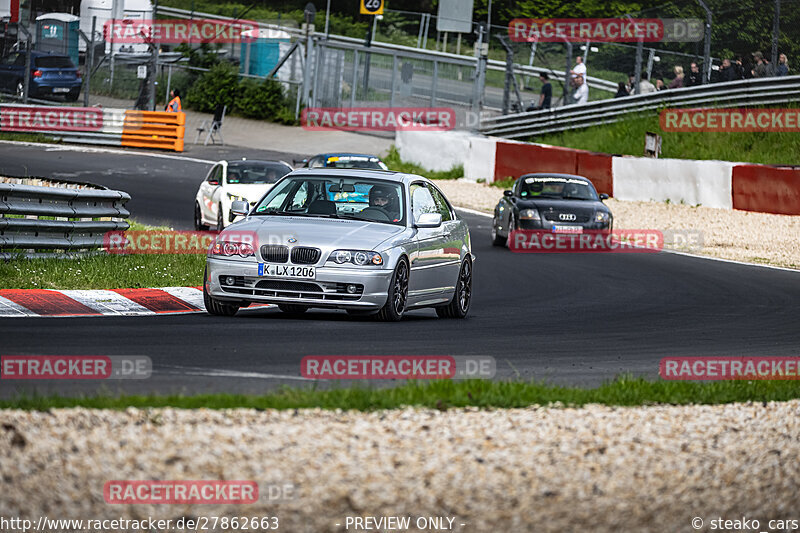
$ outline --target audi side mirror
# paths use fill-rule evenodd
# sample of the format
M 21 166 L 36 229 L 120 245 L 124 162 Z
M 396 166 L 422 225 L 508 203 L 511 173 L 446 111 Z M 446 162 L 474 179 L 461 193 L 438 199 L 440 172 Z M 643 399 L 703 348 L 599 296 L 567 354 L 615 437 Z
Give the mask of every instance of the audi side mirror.
M 436 228 L 442 225 L 442 215 L 439 213 L 425 213 L 420 216 L 415 225 L 419 228 Z
M 230 212 L 233 217 L 238 216 L 246 216 L 249 212 L 250 207 L 247 201 L 236 200 L 232 202 Z
M 605 193 L 601 193 L 599 196 L 600 200 L 603 201 L 609 199 L 609 195 Z
M 512 197 L 514 194 L 512 190 L 505 190 L 503 193 L 504 196 L 507 197 Z

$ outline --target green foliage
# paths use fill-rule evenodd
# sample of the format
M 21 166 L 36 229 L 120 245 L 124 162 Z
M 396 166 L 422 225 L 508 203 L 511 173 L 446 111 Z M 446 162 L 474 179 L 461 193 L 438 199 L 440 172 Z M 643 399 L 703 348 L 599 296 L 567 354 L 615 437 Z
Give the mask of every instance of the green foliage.
M 670 158 L 706 160 L 720 160 L 766 164 L 800 165 L 800 137 L 796 133 L 774 132 L 730 133 L 720 132 L 698 133 L 660 131 L 658 114 L 643 114 L 643 115 L 608 125 L 540 136 L 535 141 L 547 144 L 614 154 L 620 154 L 642 156 L 646 131 L 657 132 L 662 136 L 662 157 Z
M 278 115 L 280 108 L 284 106 L 285 102 L 282 89 L 280 83 L 274 80 L 267 80 L 259 81 L 252 79 L 244 78 L 239 82 L 238 95 L 235 102 L 234 111 L 243 116 L 249 118 L 256 118 L 261 119 L 274 117 Z
M 220 63 L 211 67 L 209 71 L 202 74 L 187 92 L 186 97 L 186 104 L 189 108 L 206 113 L 213 113 L 218 105 L 227 105 L 229 110 L 234 103 L 238 87 L 238 73 L 236 67 L 226 63 Z
M 391 146 L 388 155 L 383 160 L 390 170 L 407 173 L 420 175 L 432 179 L 458 179 L 463 177 L 464 173 L 463 166 L 456 166 L 446 171 L 429 171 L 416 164 L 408 162 L 402 161 L 398 152 L 395 146 Z

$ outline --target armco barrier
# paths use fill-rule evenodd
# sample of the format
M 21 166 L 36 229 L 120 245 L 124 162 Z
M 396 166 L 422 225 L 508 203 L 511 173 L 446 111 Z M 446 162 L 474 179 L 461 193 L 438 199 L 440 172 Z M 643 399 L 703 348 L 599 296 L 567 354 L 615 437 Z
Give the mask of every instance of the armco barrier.
M 732 173 L 732 203 L 734 209 L 790 215 L 800 215 L 800 168 L 794 167 L 778 167 L 763 165 L 742 164 L 733 166 Z
M 184 151 L 185 113 L 173 113 L 130 111 L 121 109 L 45 106 L 35 106 L 12 104 L 0 104 L 0 131 L 40 133 L 70 142 Z
M 28 257 L 64 256 L 59 250 L 67 251 L 73 254 L 92 251 L 104 245 L 104 234 L 110 231 L 127 229 L 129 213 L 125 206 L 130 197 L 127 193 L 103 188 L 73 188 L 23 185 L 15 183 L 0 183 L 0 260 L 21 255 Z
M 185 122 L 185 113 L 134 111 L 126 111 L 121 140 L 121 146 L 164 149 L 182 152 L 184 148 Z

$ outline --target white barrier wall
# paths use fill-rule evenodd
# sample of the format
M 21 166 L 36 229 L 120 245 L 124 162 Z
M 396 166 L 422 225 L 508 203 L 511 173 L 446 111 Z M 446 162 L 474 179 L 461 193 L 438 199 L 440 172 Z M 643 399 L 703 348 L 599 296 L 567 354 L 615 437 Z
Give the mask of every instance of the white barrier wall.
M 613 157 L 612 162 L 613 184 L 613 196 L 620 200 L 671 202 L 718 208 L 732 209 L 732 170 L 734 163 L 719 161 L 706 161 L 628 157 Z
M 445 171 L 461 164 L 464 168 L 464 178 L 474 181 L 484 179 L 488 182 L 493 181 L 495 164 L 496 139 L 461 131 L 434 132 L 420 131 L 396 131 L 395 145 L 401 157 L 404 161 L 415 163 L 427 169 L 434 171 Z

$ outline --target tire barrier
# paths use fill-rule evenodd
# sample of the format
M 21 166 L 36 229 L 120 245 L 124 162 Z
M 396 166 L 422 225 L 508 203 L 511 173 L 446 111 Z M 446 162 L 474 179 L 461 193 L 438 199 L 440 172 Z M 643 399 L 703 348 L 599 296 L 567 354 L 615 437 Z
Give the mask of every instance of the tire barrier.
M 419 164 L 432 170 L 443 170 L 464 164 L 465 178 L 472 180 L 498 181 L 518 177 L 525 173 L 544 172 L 575 174 L 589 178 L 599 193 L 606 193 L 621 200 L 670 202 L 726 209 L 734 209 L 786 215 L 800 215 L 800 168 L 707 160 L 660 159 L 595 153 L 588 151 L 467 134 L 463 132 L 398 132 L 396 145 L 402 159 Z
M 7 132 L 42 133 L 69 142 L 168 150 L 182 152 L 184 148 L 185 122 L 185 113 L 177 113 L 134 111 L 125 109 L 18 105 L 19 104 L 0 104 L 0 131 Z

